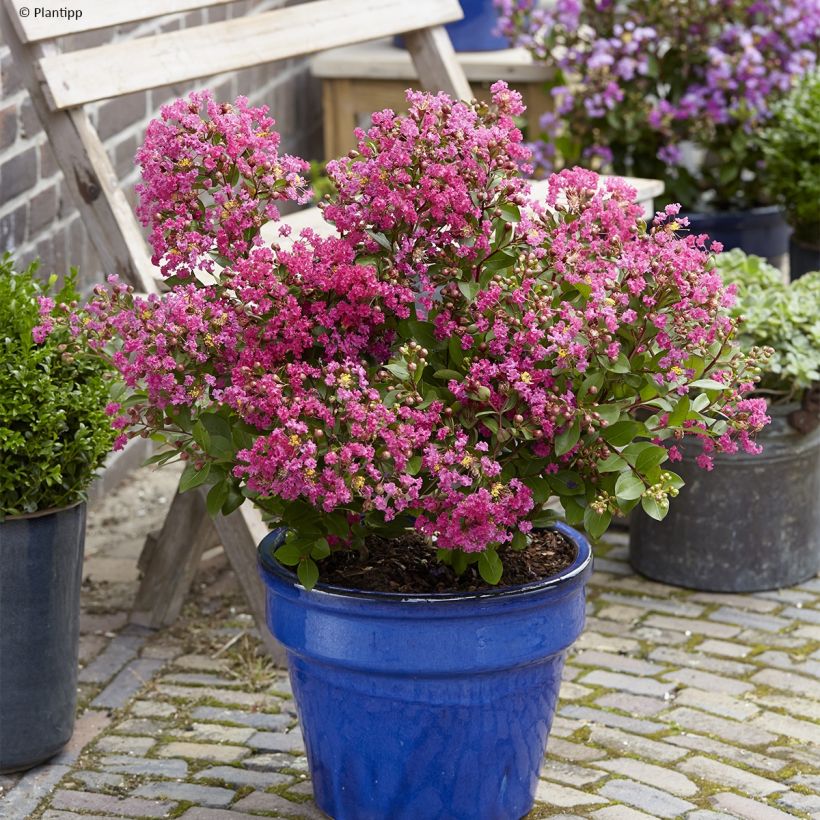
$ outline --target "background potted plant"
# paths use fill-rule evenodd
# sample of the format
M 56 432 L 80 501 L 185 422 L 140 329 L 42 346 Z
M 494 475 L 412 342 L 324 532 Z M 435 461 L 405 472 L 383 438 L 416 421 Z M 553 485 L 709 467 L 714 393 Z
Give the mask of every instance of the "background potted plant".
M 0 773 L 29 768 L 58 752 L 71 736 L 74 723 L 78 650 L 80 589 L 85 528 L 85 491 L 110 449 L 114 434 L 106 409 L 109 393 L 104 374 L 106 364 L 83 348 L 82 337 L 74 338 L 65 325 L 55 327 L 56 318 L 76 299 L 73 273 L 58 292 L 53 293 L 56 276 L 43 285 L 35 279 L 37 264 L 15 273 L 10 255 L 0 260 Z
M 491 106 L 409 91 L 409 114 L 377 113 L 350 156 L 327 166 L 335 189 L 323 211 L 338 233 L 326 239 L 307 231 L 292 244 L 265 246 L 259 230 L 276 216 L 276 199 L 304 199 L 303 161 L 278 154 L 279 138 L 263 109 L 218 104 L 202 93 L 164 108 L 139 154 L 143 172 L 140 208 L 171 291 L 163 296 L 136 297 L 123 284 L 100 290 L 81 322 L 99 351 L 118 343 L 113 361 L 135 393 L 122 407 L 131 434 L 161 435 L 170 447 L 155 460 L 186 459 L 182 488 L 208 484 L 207 505 L 214 514 L 231 512 L 247 497 L 272 516 L 276 528 L 260 547 L 272 631 L 286 647 L 318 805 L 334 818 L 518 818 L 530 809 L 557 695 L 565 651 L 582 629 L 590 544 L 545 507 L 557 496 L 569 521 L 598 538 L 614 514 L 638 506 L 662 518 L 681 481 L 663 466 L 667 453 L 658 440 L 700 424 L 719 450 L 744 441 L 765 421 L 759 400 L 745 400 L 748 360 L 726 343 L 735 323 L 723 313 L 724 292 L 696 237 L 677 238 L 672 205 L 647 232 L 631 188 L 578 168 L 552 177 L 547 203 L 532 203 L 517 165 L 527 157 L 513 119 L 524 111 L 519 95 L 498 82 Z M 700 385 L 711 389 L 711 402 L 690 405 L 685 392 Z
M 634 568 L 653 579 L 697 589 L 735 592 L 760 590 L 793 585 L 816 575 L 820 566 L 820 390 L 820 273 L 810 273 L 788 286 L 779 272 L 760 259 L 737 250 L 718 256 L 718 269 L 726 283 L 738 289 L 733 314 L 743 317 L 737 340 L 747 351 L 758 345 L 773 349 L 773 356 L 762 365 L 762 375 L 755 391 L 768 401 L 772 422 L 758 437 L 764 451 L 758 456 L 726 453 L 699 455 L 684 443 L 674 457 L 682 459 L 678 467 L 687 484 L 668 518 L 661 523 L 636 514 L 632 521 L 630 559 Z M 698 460 L 710 471 L 699 469 Z
M 757 131 L 769 119 L 771 106 L 788 91 L 793 80 L 815 66 L 820 45 L 820 7 L 812 0 L 783 3 L 778 0 L 694 0 L 683 4 L 677 0 L 558 0 L 546 7 L 534 0 L 498 0 L 503 30 L 514 43 L 528 47 L 535 58 L 555 68 L 550 88 L 556 110 L 543 118 L 544 141 L 535 148 L 539 165 L 548 170 L 579 164 L 619 174 L 664 179 L 669 200 L 681 203 L 695 231 L 704 232 L 728 249 L 737 247 L 772 259 L 787 251 L 788 229 L 778 206 L 770 204 Z
M 766 163 L 765 171 L 768 187 L 784 208 L 793 233 L 790 239 L 790 276 L 796 278 L 809 271 L 820 270 L 820 160 L 820 72 L 815 70 L 798 81 L 787 97 L 774 106 L 772 117 L 763 128 L 759 137 Z

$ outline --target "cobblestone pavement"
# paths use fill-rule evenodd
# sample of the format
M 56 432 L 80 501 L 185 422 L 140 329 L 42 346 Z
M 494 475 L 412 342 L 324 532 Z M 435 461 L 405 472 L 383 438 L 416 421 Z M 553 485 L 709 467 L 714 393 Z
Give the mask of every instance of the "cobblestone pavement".
M 626 536 L 616 533 L 600 549 L 590 591 L 588 625 L 569 660 L 532 817 L 616 819 L 683 818 L 690 820 L 820 818 L 820 578 L 784 591 L 738 596 L 691 593 L 635 577 L 626 563 Z M 187 820 L 248 820 L 259 817 L 322 818 L 315 806 L 288 680 L 259 655 L 249 616 L 244 612 L 230 573 L 220 555 L 207 556 L 192 599 L 176 627 L 155 633 L 126 624 L 126 609 L 135 584 L 123 569 L 122 547 L 108 568 L 117 577 L 86 585 L 82 626 L 79 719 L 70 747 L 49 763 L 21 776 L 0 777 L 0 818 L 54 820 L 181 817 Z M 91 528 L 102 526 L 111 512 L 94 510 Z M 145 516 L 145 532 L 162 516 L 159 508 Z M 105 551 L 88 560 L 105 563 Z M 134 557 L 141 544 L 131 535 Z

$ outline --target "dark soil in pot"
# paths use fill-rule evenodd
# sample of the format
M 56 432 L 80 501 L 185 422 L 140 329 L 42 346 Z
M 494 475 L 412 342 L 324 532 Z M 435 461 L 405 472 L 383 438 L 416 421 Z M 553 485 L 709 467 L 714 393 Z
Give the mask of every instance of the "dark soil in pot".
M 445 592 L 467 592 L 491 588 L 480 576 L 474 563 L 461 575 L 456 575 L 452 568 L 436 560 L 436 550 L 421 535 L 409 533 L 399 538 L 387 539 L 370 535 L 366 540 L 367 556 L 362 556 L 356 551 L 340 550 L 321 562 L 321 582 L 354 589 L 422 594 Z M 535 532 L 529 544 L 522 550 L 505 549 L 502 556 L 504 571 L 499 586 L 515 586 L 547 578 L 560 572 L 573 562 L 577 554 L 574 545 L 560 533 L 552 530 L 540 530 Z

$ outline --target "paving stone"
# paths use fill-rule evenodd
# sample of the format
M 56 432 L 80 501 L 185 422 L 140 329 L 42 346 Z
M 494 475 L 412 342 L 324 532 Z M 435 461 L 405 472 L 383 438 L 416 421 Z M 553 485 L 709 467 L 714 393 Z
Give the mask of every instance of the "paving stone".
M 596 724 L 618 728 L 641 734 L 653 734 L 665 728 L 663 724 L 651 721 L 625 716 L 602 710 L 581 706 L 564 706 L 559 709 L 559 715 Z
M 687 635 L 703 635 L 714 638 L 728 639 L 737 636 L 741 631 L 740 627 L 727 624 L 670 617 L 654 615 L 644 621 L 644 625 L 658 628 L 675 632 L 682 632 Z
M 681 797 L 690 797 L 698 793 L 698 787 L 692 781 L 678 772 L 640 760 L 632 758 L 616 758 L 612 759 L 597 761 L 594 765 L 609 771 L 670 792 Z
M 597 749 L 584 745 L 567 741 L 557 737 L 550 737 L 547 744 L 547 754 L 551 755 L 560 760 L 582 761 L 584 762 L 599 759 L 605 755 L 605 753 Z
M 42 820 L 111 820 L 111 815 L 105 815 L 89 814 L 84 812 L 81 814 L 71 811 L 66 811 L 49 809 L 44 812 L 42 816 Z
M 165 703 L 158 701 L 143 701 L 137 700 L 130 705 L 130 713 L 137 717 L 171 717 L 175 715 L 177 710 L 174 705 Z
M 793 637 L 813 641 L 820 641 L 820 626 L 810 626 L 801 626 L 794 630 L 789 634 Z
M 780 607 L 780 602 L 756 596 L 731 593 L 711 593 L 699 592 L 689 596 L 688 600 L 706 604 L 714 604 L 762 613 L 772 612 Z
M 646 623 L 630 629 L 630 634 L 644 643 L 657 644 L 667 646 L 675 646 L 687 643 L 691 636 L 691 632 L 677 631 L 660 628 L 656 625 L 646 625 Z M 651 621 L 662 616 L 653 616 L 647 620 Z
M 769 749 L 770 754 L 781 757 L 804 764 L 820 771 L 820 746 L 803 744 L 803 745 L 774 746 Z
M 243 812 L 236 812 L 224 809 L 193 807 L 180 816 L 180 820 L 259 820 L 259 816 L 250 814 Z
M 566 786 L 540 779 L 536 787 L 535 800 L 559 808 L 572 808 L 578 806 L 603 804 L 609 801 L 595 794 L 588 793 Z
M 559 699 L 562 701 L 567 701 L 580 700 L 585 698 L 592 693 L 592 689 L 570 681 L 563 681 L 560 690 Z
M 601 779 L 605 775 L 601 772 L 589 768 L 558 760 L 547 760 L 542 767 L 540 777 L 556 781 L 571 786 L 582 787 Z
M 68 765 L 50 765 L 46 764 L 27 771 L 10 792 L 5 795 L 0 803 L 0 817 L 4 820 L 18 820 L 29 817 L 49 791 L 57 785 L 70 770 Z
M 753 684 L 728 678 L 711 673 L 689 668 L 673 670 L 663 675 L 663 679 L 672 681 L 709 692 L 717 692 L 729 695 L 741 695 L 755 689 Z
M 789 791 L 776 797 L 776 802 L 784 807 L 804 812 L 815 818 L 820 817 L 820 795 L 815 794 L 809 795 Z
M 253 727 L 242 727 L 224 726 L 219 724 L 203 723 L 194 723 L 190 729 L 173 731 L 174 736 L 182 739 L 220 743 L 237 744 L 243 744 L 257 732 Z
M 562 738 L 570 738 L 575 732 L 584 727 L 583 722 L 563 717 L 560 715 L 556 714 L 553 719 L 550 735 Z
M 148 683 L 164 664 L 162 660 L 139 658 L 128 663 L 96 698 L 92 701 L 91 706 L 95 708 L 103 708 L 116 709 L 124 707 L 128 701 Z
M 760 770 L 768 772 L 778 772 L 786 765 L 786 761 L 699 735 L 682 734 L 665 737 L 666 742 L 681 747 L 713 755 Z
M 662 790 L 627 779 L 615 779 L 607 781 L 600 789 L 598 793 L 610 799 L 622 802 L 642 810 L 657 818 L 676 818 L 688 810 L 696 808 L 692 803 L 672 795 Z
M 103 652 L 96 657 L 94 661 L 78 672 L 78 681 L 82 683 L 106 683 L 130 661 L 136 657 L 139 650 L 146 640 L 146 635 L 117 635 L 110 642 Z
M 120 775 L 102 772 L 88 770 L 72 771 L 69 779 L 85 786 L 89 791 L 103 791 L 110 788 L 119 789 L 125 784 L 125 778 Z
M 664 667 L 647 661 L 619 654 L 592 650 L 583 650 L 573 657 L 572 663 L 580 665 L 601 668 L 608 671 L 629 673 L 634 675 L 653 676 L 664 671 Z
M 166 798 L 177 801 L 185 801 L 208 807 L 222 808 L 229 805 L 235 797 L 235 791 L 223 788 L 198 784 L 175 782 L 155 782 L 142 785 L 132 792 L 133 796 L 148 798 Z
M 599 600 L 624 606 L 636 607 L 642 609 L 687 618 L 698 618 L 704 613 L 704 607 L 682 601 L 647 597 L 643 595 L 637 596 L 626 596 L 609 593 L 599 595 Z
M 304 741 L 301 732 L 296 729 L 288 733 L 274 732 L 257 732 L 247 741 L 247 745 L 253 748 L 265 751 L 281 751 L 285 752 L 300 751 L 304 751 Z
M 634 639 L 615 635 L 609 635 L 588 629 L 588 630 L 582 633 L 575 645 L 575 649 L 585 649 L 600 650 L 612 653 L 636 651 L 640 649 L 640 642 Z M 623 626 L 617 626 L 618 631 L 623 630 Z
M 195 686 L 209 686 L 232 689 L 240 689 L 243 683 L 238 679 L 234 679 L 212 674 L 192 672 L 187 673 L 182 672 L 163 675 L 160 682 L 164 684 L 177 684 Z
M 248 786 L 260 789 L 264 789 L 286 784 L 293 780 L 289 776 L 269 771 L 249 771 L 243 768 L 228 766 L 219 766 L 207 768 L 196 773 L 193 779 L 200 780 L 209 780 L 225 782 L 235 786 Z
M 685 750 L 671 746 L 666 742 L 649 739 L 606 727 L 592 726 L 590 730 L 590 741 L 616 751 L 621 754 L 626 753 L 652 760 L 668 762 L 676 761 L 688 754 Z
M 717 812 L 709 810 L 697 810 L 686 815 L 686 820 L 737 820 L 737 815 L 729 815 L 722 812 Z
M 187 762 L 181 759 L 161 759 L 132 757 L 125 755 L 109 755 L 101 759 L 99 765 L 105 769 L 124 774 L 152 776 L 172 778 L 183 778 L 187 776 L 188 770 Z
M 768 730 L 778 735 L 783 735 L 803 742 L 820 744 L 820 728 L 818 724 L 796 719 L 785 715 L 781 715 L 769 712 L 765 712 L 751 721 L 752 725 Z
M 231 723 L 240 724 L 263 730 L 277 731 L 285 728 L 293 721 L 289 716 L 281 714 L 271 714 L 259 712 L 248 712 L 236 709 L 229 709 L 206 706 L 201 706 L 191 710 L 191 716 L 196 719 L 220 723 Z
M 148 737 L 108 735 L 99 739 L 95 745 L 95 750 L 103 753 L 122 754 L 130 754 L 144 756 L 156 743 L 155 739 Z
M 167 732 L 171 724 L 164 721 L 159 721 L 148 718 L 131 718 L 125 720 L 113 727 L 112 731 L 117 734 L 126 735 L 143 735 L 147 736 L 163 734 Z
M 716 658 L 699 653 L 699 648 L 693 651 L 689 651 L 660 645 L 649 654 L 652 659 L 677 666 L 694 668 L 700 670 L 735 677 L 741 677 L 756 670 L 753 665 L 723 658 Z
M 653 816 L 627 806 L 619 805 L 613 805 L 593 812 L 589 815 L 597 820 L 654 820 Z
M 264 707 L 269 699 L 267 695 L 260 693 L 252 693 L 208 687 L 196 687 L 166 684 L 157 684 L 155 690 L 159 695 L 191 701 L 206 700 L 228 705 L 235 705 L 249 707 Z
M 714 735 L 734 743 L 753 746 L 773 743 L 778 737 L 765 730 L 742 723 L 731 721 L 684 707 L 675 709 L 664 716 L 665 720 L 676 723 L 685 728 L 694 731 Z
M 634 623 L 646 614 L 646 610 L 635 606 L 615 604 L 600 608 L 596 613 L 596 617 L 616 621 L 620 623 L 630 624 Z
M 177 657 L 182 653 L 181 647 L 173 645 L 149 644 L 142 649 L 141 656 L 147 658 L 161 659 L 165 661 L 171 661 Z
M 224 661 L 212 658 L 206 655 L 186 654 L 174 658 L 173 662 L 173 666 L 191 670 L 211 672 L 225 672 L 226 668 Z
M 791 785 L 802 786 L 820 794 L 820 773 L 815 774 L 799 774 L 789 778 L 787 782 Z
M 580 679 L 582 683 L 601 686 L 634 694 L 651 696 L 663 698 L 669 696 L 675 688 L 674 683 L 666 683 L 649 678 L 643 678 L 597 669 Z
M 726 810 L 745 820 L 794 820 L 794 815 L 781 811 L 770 806 L 730 792 L 723 792 L 710 798 L 713 805 Z
M 155 818 L 165 817 L 175 806 L 175 802 L 165 801 L 147 800 L 142 798 L 124 798 L 92 792 L 84 792 L 68 790 L 58 790 L 54 793 L 51 803 L 52 807 L 59 809 L 65 809 L 83 812 L 102 812 L 122 817 Z
M 701 756 L 694 756 L 678 764 L 678 768 L 684 772 L 722 786 L 734 787 L 745 794 L 750 794 L 758 796 L 766 796 L 775 792 L 787 790 L 787 786 L 772 780 L 709 758 Z
M 752 647 L 766 646 L 771 649 L 781 649 L 795 651 L 803 649 L 806 641 L 792 637 L 791 633 L 783 634 L 748 629 L 742 631 L 738 636 L 738 640 Z
M 800 660 L 787 653 L 779 651 L 766 651 L 755 657 L 756 662 L 769 667 L 773 667 L 796 673 L 807 675 L 816 678 L 820 678 L 820 662 L 812 659 L 804 660 Z
M 801 621 L 815 625 L 820 625 L 820 610 L 807 607 L 789 607 L 780 612 L 781 616 L 788 619 Z
M 605 695 L 596 700 L 596 704 L 603 707 L 617 709 L 635 715 L 652 716 L 665 709 L 669 708 L 669 702 L 655 698 L 618 692 Z
M 751 703 L 735 698 L 720 691 L 712 691 L 699 688 L 686 688 L 677 693 L 674 703 L 679 706 L 691 706 L 720 716 L 737 720 L 744 720 L 759 714 L 760 709 Z
M 788 627 L 791 623 L 787 619 L 775 616 L 749 612 L 728 607 L 722 607 L 716 611 L 709 614 L 708 619 L 738 625 L 746 628 L 769 632 L 778 632 Z
M 227 745 L 210 743 L 178 742 L 171 742 L 157 749 L 157 756 L 164 758 L 184 758 L 202 760 L 207 760 L 224 763 L 238 762 L 251 753 L 249 749 L 242 746 Z
M 111 613 L 91 613 L 86 611 L 82 611 L 80 617 L 80 630 L 81 634 L 97 633 L 113 633 L 124 627 L 128 619 L 128 614 L 125 610 Z
M 238 801 L 232 808 L 252 812 L 274 812 L 281 816 L 290 817 L 306 818 L 306 820 L 326 820 L 325 815 L 319 811 L 313 803 L 298 803 L 292 802 L 277 794 L 256 791 Z
M 752 682 L 791 692 L 799 696 L 809 696 L 820 700 L 820 682 L 816 681 L 811 678 L 779 670 L 764 669 L 751 677 Z
M 307 758 L 302 755 L 297 755 L 281 752 L 259 754 L 248 758 L 243 761 L 243 766 L 248 769 L 259 771 L 275 771 L 294 770 L 304 772 L 308 772 L 308 765 Z
M 728 657 L 733 658 L 743 658 L 747 656 L 751 650 L 747 647 L 740 644 L 712 639 L 706 639 L 697 646 L 697 652 L 706 652 Z
M 80 666 L 80 670 L 87 666 L 102 650 L 108 643 L 108 639 L 101 635 L 95 635 L 81 635 L 79 641 L 79 646 L 78 659 Z
M 93 710 L 87 710 L 76 720 L 73 732 L 69 741 L 59 754 L 49 761 L 49 765 L 60 764 L 73 765 L 87 745 L 110 726 L 111 722 L 110 718 L 104 713 Z

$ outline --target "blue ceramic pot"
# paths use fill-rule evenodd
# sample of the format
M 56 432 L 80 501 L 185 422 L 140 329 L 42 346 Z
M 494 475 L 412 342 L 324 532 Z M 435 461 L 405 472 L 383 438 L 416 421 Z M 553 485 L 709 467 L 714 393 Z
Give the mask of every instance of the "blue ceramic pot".
M 28 769 L 56 754 L 71 737 L 75 719 L 80 603 L 86 508 L 84 503 L 63 509 L 7 519 L 0 524 L 0 773 Z
M 719 241 L 727 251 L 738 247 L 746 253 L 763 257 L 776 265 L 782 262 L 788 250 L 791 230 L 786 221 L 783 209 L 778 206 L 765 206 L 742 211 L 690 212 L 680 214 L 689 218 L 691 234 L 707 233 L 713 241 Z
M 456 52 L 475 52 L 503 50 L 511 47 L 505 37 L 495 34 L 498 23 L 498 19 L 493 0 L 459 0 L 465 17 L 445 26 Z M 399 47 L 404 48 L 404 37 L 396 36 L 393 43 Z
M 577 558 L 567 570 L 544 581 L 476 593 L 412 595 L 360 591 L 320 584 L 308 592 L 272 556 L 286 532 L 275 530 L 260 545 L 260 568 L 266 585 L 269 629 L 287 650 L 291 681 L 304 736 L 317 806 L 336 820 L 517 820 L 530 810 L 558 695 L 566 650 L 579 636 L 584 623 L 585 585 L 593 564 L 588 540 L 567 526 L 556 525 L 577 547 Z

